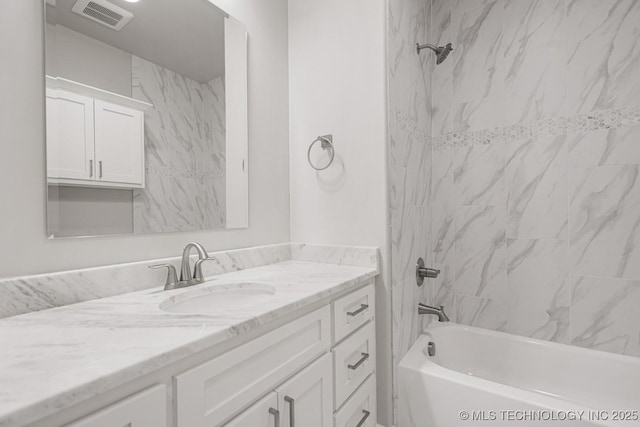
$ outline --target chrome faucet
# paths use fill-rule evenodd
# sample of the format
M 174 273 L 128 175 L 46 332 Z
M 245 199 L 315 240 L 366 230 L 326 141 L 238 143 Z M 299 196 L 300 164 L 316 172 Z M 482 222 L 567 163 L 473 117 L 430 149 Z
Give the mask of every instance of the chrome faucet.
M 450 321 L 444 310 L 444 306 L 440 306 L 439 308 L 426 305 L 427 304 L 418 303 L 418 314 L 423 315 L 423 314 L 436 315 L 438 316 L 438 322 L 446 322 Z
M 148 266 L 153 269 L 162 268 L 168 268 L 168 273 L 164 290 L 171 290 L 199 284 L 204 282 L 204 278 L 202 270 L 202 264 L 207 261 L 215 260 L 215 258 L 209 257 L 203 246 L 195 242 L 193 242 L 186 245 L 183 251 L 181 266 L 181 270 L 180 279 L 178 280 L 175 266 L 171 264 L 161 264 Z M 198 254 L 198 259 L 195 264 L 192 275 L 189 261 L 191 252 L 194 247 Z
M 186 245 L 183 251 L 181 269 L 180 282 L 184 282 L 188 285 L 203 283 L 204 279 L 202 271 L 202 264 L 206 261 L 214 260 L 214 258 L 210 258 L 203 246 L 196 242 L 191 242 Z M 190 262 L 189 262 L 191 251 L 194 247 L 198 254 L 198 259 L 195 264 L 193 274 L 191 272 Z

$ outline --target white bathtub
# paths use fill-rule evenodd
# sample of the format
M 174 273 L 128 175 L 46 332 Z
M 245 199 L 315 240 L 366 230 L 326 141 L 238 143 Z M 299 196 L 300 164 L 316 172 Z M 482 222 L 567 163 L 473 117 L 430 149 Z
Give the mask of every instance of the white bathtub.
M 516 336 L 509 334 L 448 323 L 441 323 L 426 329 L 399 364 L 398 427 L 513 426 L 640 426 L 640 359 Z M 428 356 L 427 345 L 430 340 L 435 343 L 436 353 L 433 357 Z

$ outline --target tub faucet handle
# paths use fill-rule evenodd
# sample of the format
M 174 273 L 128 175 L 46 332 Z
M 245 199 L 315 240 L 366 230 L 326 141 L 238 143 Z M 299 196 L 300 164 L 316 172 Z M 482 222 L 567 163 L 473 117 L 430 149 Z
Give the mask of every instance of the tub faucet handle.
M 429 268 L 425 267 L 425 263 L 423 258 L 419 258 L 417 262 L 416 269 L 416 281 L 418 286 L 422 286 L 424 282 L 424 278 L 437 278 L 441 271 L 437 269 Z

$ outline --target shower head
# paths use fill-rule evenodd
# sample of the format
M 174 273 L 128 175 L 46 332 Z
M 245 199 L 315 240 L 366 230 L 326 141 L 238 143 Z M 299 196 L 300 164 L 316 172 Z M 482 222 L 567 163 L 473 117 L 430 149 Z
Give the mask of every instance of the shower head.
M 427 48 L 433 50 L 436 54 L 437 58 L 436 62 L 439 66 L 448 56 L 453 49 L 451 43 L 449 43 L 445 46 L 438 47 L 431 44 L 421 44 L 417 43 L 417 52 L 419 55 L 422 49 Z

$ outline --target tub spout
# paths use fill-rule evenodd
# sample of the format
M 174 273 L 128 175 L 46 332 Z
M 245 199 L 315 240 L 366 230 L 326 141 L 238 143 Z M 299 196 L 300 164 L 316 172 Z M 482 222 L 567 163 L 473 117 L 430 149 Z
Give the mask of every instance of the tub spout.
M 450 320 L 446 314 L 444 310 L 444 306 L 440 306 L 439 308 L 426 305 L 427 304 L 418 303 L 418 312 L 420 315 L 427 314 L 434 315 L 438 316 L 438 322 L 447 322 Z

